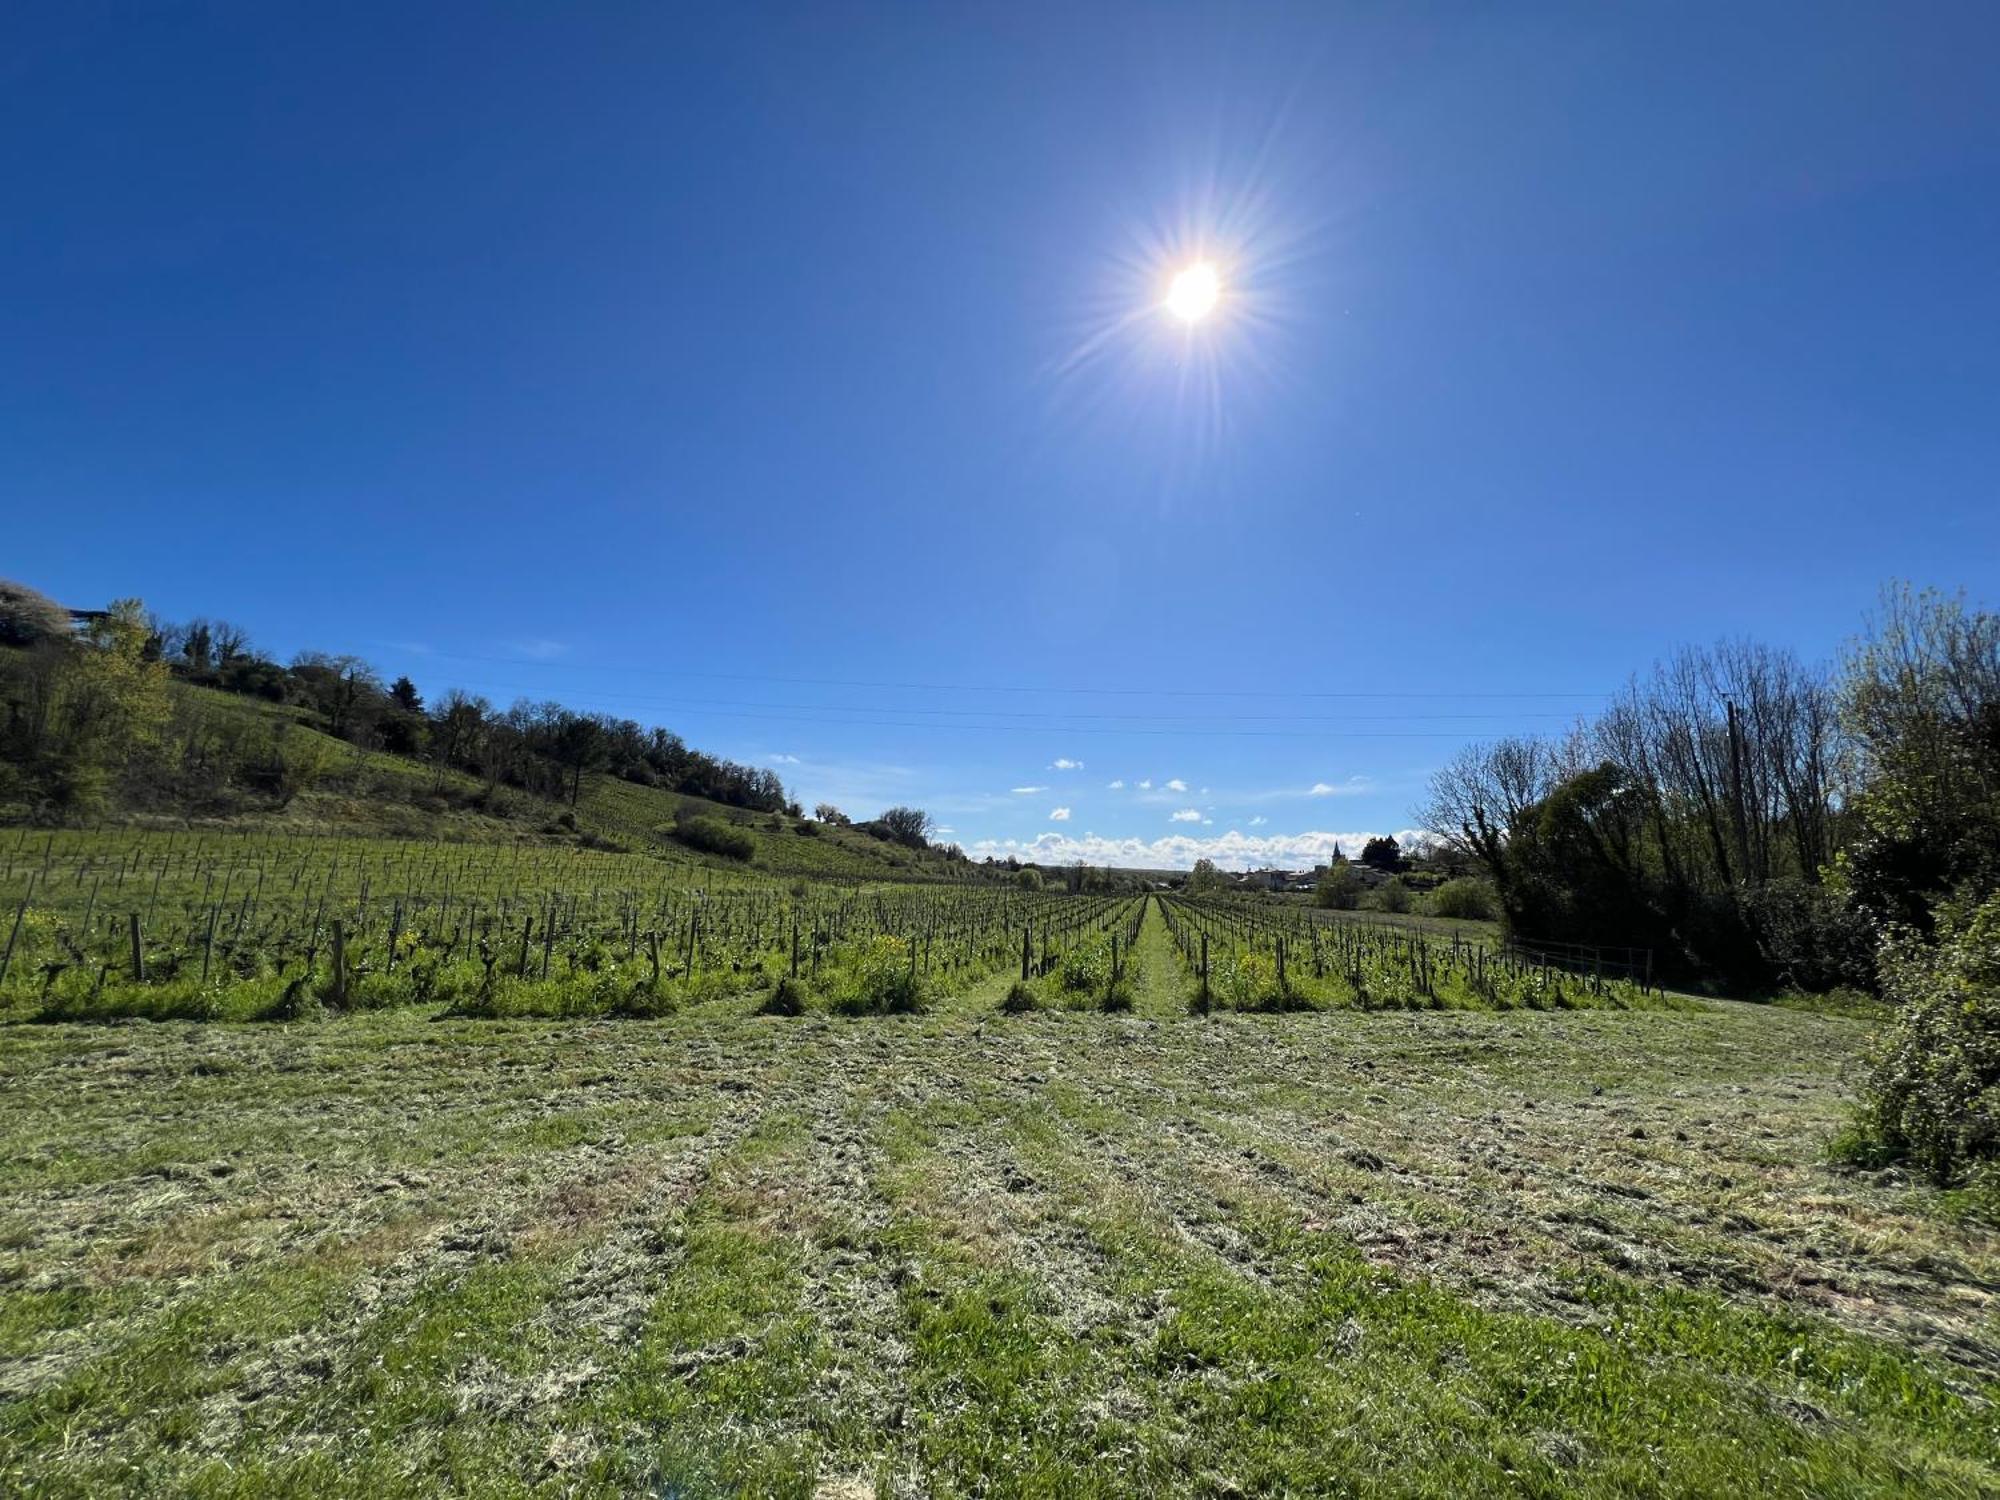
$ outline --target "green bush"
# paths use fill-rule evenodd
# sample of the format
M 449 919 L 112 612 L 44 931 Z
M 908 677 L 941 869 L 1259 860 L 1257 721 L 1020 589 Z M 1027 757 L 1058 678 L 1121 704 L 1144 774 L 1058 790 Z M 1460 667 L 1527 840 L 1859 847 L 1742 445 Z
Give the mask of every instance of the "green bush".
M 710 817 L 691 815 L 678 818 L 671 835 L 686 846 L 696 850 L 742 861 L 749 861 L 757 851 L 753 834 Z
M 779 979 L 770 994 L 758 1008 L 758 1014 L 766 1015 L 794 1017 L 805 1014 L 809 993 L 805 982 L 788 975 Z
M 1323 909 L 1352 910 L 1358 905 L 1362 887 L 1361 879 L 1347 861 L 1337 861 L 1330 865 L 1325 875 L 1318 881 L 1315 892 L 1315 904 Z
M 1409 913 L 1412 903 L 1410 891 L 1400 877 L 1392 877 L 1367 895 L 1364 902 L 1368 909 L 1393 914 Z
M 1430 913 L 1438 917 L 1489 921 L 1495 914 L 1497 904 L 1491 886 L 1484 880 L 1475 877 L 1463 876 L 1442 882 L 1429 897 Z
M 1027 1013 L 1040 1009 L 1041 1003 L 1036 991 L 1028 982 L 1016 979 L 1012 984 L 1000 1007 L 1003 1012 L 1011 1014 Z
M 1938 940 L 1932 945 L 1905 931 L 1885 941 L 1878 959 L 1885 997 L 1898 1008 L 1896 1018 L 1874 1055 L 1859 1139 L 1850 1143 L 1850 1155 L 1907 1161 L 1942 1185 L 1961 1181 L 2000 1157 L 2000 893 L 1975 908 L 1947 902 L 1938 909 Z

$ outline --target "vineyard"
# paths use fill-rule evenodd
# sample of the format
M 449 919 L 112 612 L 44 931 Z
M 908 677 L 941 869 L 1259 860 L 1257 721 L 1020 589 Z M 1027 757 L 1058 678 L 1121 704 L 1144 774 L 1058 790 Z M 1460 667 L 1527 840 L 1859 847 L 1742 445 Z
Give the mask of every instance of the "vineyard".
M 1064 894 L 1000 884 L 822 879 L 567 845 L 125 831 L 6 834 L 0 867 L 0 1492 L 28 1495 L 790 1495 L 1443 1493 L 1980 1495 L 2000 1486 L 1994 1234 L 1887 1175 L 1836 1179 L 1824 1146 L 1849 1109 L 1841 1076 L 1866 1034 L 1856 1019 L 1666 996 L 1615 962 L 1229 894 Z
M 1072 950 L 1136 924 L 1137 901 L 1026 892 L 999 886 L 871 886 L 777 881 L 636 856 L 547 847 L 123 834 L 18 837 L 0 875 L 9 928 L 0 958 L 0 1016 L 50 1021 L 118 1018 L 248 1020 L 418 1004 L 466 1015 L 659 1015 L 698 1001 L 775 991 L 783 979 L 848 1011 L 919 1009 L 925 998 L 969 988 L 1022 955 L 1037 976 L 1059 972 Z
M 1622 973 L 1607 974 L 1586 957 L 1432 935 L 1398 926 L 1296 907 L 1277 907 L 1239 900 L 1162 897 L 1160 905 L 1167 930 L 1183 963 L 1197 979 L 1197 1005 L 1245 1010 L 1285 1010 L 1351 1006 L 1362 1009 L 1627 1007 L 1668 1003 L 1666 995 Z
M 0 1020 L 275 1020 L 418 1004 L 462 1016 L 660 1016 L 690 1004 L 746 997 L 773 1011 L 901 1012 L 979 992 L 988 981 L 1012 975 L 1009 1009 L 1131 1007 L 1131 958 L 1154 911 L 1178 957 L 1187 1008 L 1244 1010 L 1629 1006 L 1665 1001 L 1631 980 L 1523 961 L 1515 951 L 1298 909 L 1223 898 L 1071 896 L 982 883 L 916 885 L 792 880 L 571 847 L 128 833 L 15 835 L 0 861 Z

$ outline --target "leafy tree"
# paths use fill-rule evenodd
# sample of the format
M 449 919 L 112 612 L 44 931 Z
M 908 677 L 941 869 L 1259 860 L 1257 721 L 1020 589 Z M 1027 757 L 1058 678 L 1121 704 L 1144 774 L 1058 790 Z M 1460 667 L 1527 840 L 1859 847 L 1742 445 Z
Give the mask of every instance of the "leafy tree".
M 1385 835 L 1371 838 L 1366 842 L 1361 857 L 1362 863 L 1386 872 L 1394 872 L 1401 868 L 1402 860 L 1400 847 L 1394 837 Z
M 294 658 L 290 674 L 302 684 L 308 701 L 319 712 L 329 732 L 337 738 L 354 739 L 370 716 L 369 709 L 383 697 L 380 680 L 372 667 L 358 656 L 305 652 Z
M 584 774 L 605 764 L 610 750 L 603 725 L 593 716 L 563 712 L 558 716 L 553 737 L 553 748 L 556 759 L 570 771 L 570 802 L 573 808 L 579 803 L 581 784 Z
M 277 773 L 275 779 L 280 806 L 288 806 L 301 794 L 316 787 L 331 773 L 338 761 L 339 753 L 333 743 L 323 736 L 295 726 L 281 726 L 272 751 Z
M 40 715 L 36 762 L 44 800 L 52 812 L 65 815 L 91 811 L 101 804 L 119 773 L 157 753 L 171 713 L 167 668 L 147 652 L 152 633 L 139 600 L 116 600 L 104 615 L 89 622 L 78 646 L 48 656 L 39 679 Z
M 181 654 L 190 673 L 197 677 L 206 677 L 211 669 L 213 653 L 213 634 L 207 621 L 198 617 L 186 626 L 182 635 Z
M 387 693 L 391 701 L 400 711 L 411 714 L 423 713 L 424 703 L 415 685 L 406 674 L 396 678 Z
M 1992 894 L 1976 905 L 1946 900 L 1935 913 L 1936 942 L 1927 942 L 1912 928 L 1897 929 L 1885 944 L 1880 962 L 1884 995 L 1898 1007 L 1896 1022 L 1874 1058 L 1860 1140 L 1848 1143 L 1856 1154 L 1883 1160 L 1908 1160 L 1939 1183 L 1953 1183 L 2000 1160 L 2000 894 Z
M 1199 894 L 1220 890 L 1227 882 L 1213 860 L 1204 857 L 1197 859 L 1186 882 L 1186 888 L 1190 893 Z
M 935 825 L 930 815 L 919 809 L 908 807 L 892 807 L 881 814 L 876 822 L 889 840 L 914 849 L 922 849 L 928 846 L 928 838 Z
M 832 825 L 847 826 L 851 821 L 847 814 L 836 806 L 828 802 L 821 802 L 814 807 L 814 819 L 819 822 Z
M 1882 616 L 1845 661 L 1840 696 L 1841 718 L 1859 753 L 1864 783 L 1852 806 L 1860 828 L 1839 862 L 1841 876 L 1857 907 L 1879 926 L 1929 930 L 1934 903 L 1955 890 L 1989 891 L 2000 887 L 2000 615 L 1968 609 L 1963 599 L 1902 589 L 1887 594 Z

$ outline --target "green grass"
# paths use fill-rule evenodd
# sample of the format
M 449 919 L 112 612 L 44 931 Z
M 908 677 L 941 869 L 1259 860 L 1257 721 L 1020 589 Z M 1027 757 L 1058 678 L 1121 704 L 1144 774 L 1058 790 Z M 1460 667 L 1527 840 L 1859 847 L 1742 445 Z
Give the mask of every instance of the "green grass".
M 6 1027 L 0 1044 L 0 1491 L 25 1494 L 1099 1494 L 1980 1495 L 2000 1486 L 1994 1235 L 1903 1179 L 1841 1171 L 1824 1150 L 1848 1109 L 1841 1075 L 1866 1026 L 1786 1008 L 1187 1016 L 1182 971 L 1151 922 L 1129 956 L 1135 1011 L 999 1014 L 1005 971 L 917 1016 L 757 1016 L 748 993 L 647 1022 L 433 1021 L 409 1008 L 295 1024 Z

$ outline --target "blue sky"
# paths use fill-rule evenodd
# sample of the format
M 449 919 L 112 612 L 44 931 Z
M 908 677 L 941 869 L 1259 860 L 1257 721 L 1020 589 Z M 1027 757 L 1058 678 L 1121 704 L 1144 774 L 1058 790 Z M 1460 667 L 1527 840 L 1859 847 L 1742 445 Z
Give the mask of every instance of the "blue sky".
M 1028 846 L 1136 863 L 1307 858 L 1332 835 L 1404 830 L 1427 772 L 1465 739 L 1564 724 L 1676 643 L 1748 634 L 1828 655 L 1891 576 L 1994 595 L 2000 576 L 2000 98 L 1990 86 L 2000 7 L 1562 6 L 17 6 L 0 50 L 0 570 L 79 604 L 136 593 L 165 614 L 231 617 L 268 650 L 353 649 L 422 686 L 551 698 L 670 725 L 699 747 L 776 766 L 806 802 L 925 805 L 974 852 Z M 1158 307 L 1170 272 L 1199 258 L 1219 267 L 1223 302 L 1190 331 Z

